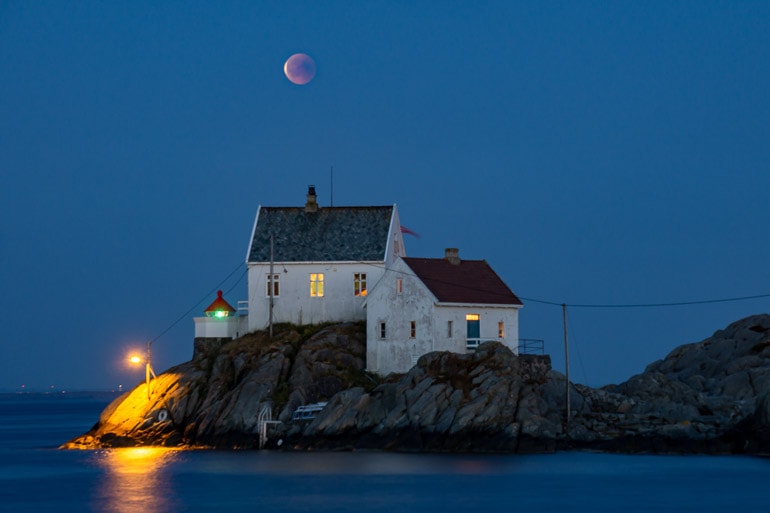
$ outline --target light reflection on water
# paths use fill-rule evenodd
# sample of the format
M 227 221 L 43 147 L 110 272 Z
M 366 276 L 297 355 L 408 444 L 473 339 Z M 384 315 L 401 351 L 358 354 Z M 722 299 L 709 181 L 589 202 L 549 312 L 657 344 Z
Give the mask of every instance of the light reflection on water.
M 177 451 L 160 448 L 115 449 L 94 453 L 93 460 L 102 474 L 95 482 L 90 501 L 91 511 L 114 513 L 207 512 L 251 511 L 257 503 L 262 511 L 338 513 L 363 511 L 373 513 L 399 511 L 409 512 L 441 510 L 448 513 L 477 509 L 509 511 L 500 507 L 512 503 L 543 510 L 617 512 L 619 504 L 630 505 L 625 511 L 725 512 L 739 497 L 743 505 L 766 505 L 769 496 L 764 483 L 770 471 L 770 461 L 755 458 L 630 456 L 580 453 L 561 453 L 546 455 L 445 455 L 381 453 L 287 453 L 260 451 Z
M 282 452 L 260 451 L 226 451 L 204 450 L 202 451 L 185 451 L 185 473 L 190 474 L 245 476 L 298 476 L 345 476 L 349 475 L 364 476 L 451 475 L 487 475 L 513 472 L 520 464 L 517 458 L 482 455 L 418 454 L 367 452 Z
M 764 511 L 770 503 L 770 459 L 742 457 L 609 455 L 576 452 L 539 455 L 404 454 L 368 452 L 332 453 L 289 453 L 262 451 L 178 451 L 155 448 L 123 449 L 104 451 L 59 451 L 51 448 L 89 427 L 106 404 L 89 400 L 78 402 L 13 396 L 0 402 L 0 510 L 17 513 L 63 512 L 132 513 L 138 512 L 235 513 L 254 511 L 360 513 L 466 512 L 472 510 L 490 512 L 524 510 L 605 513 L 666 512 L 722 513 L 738 509 Z
M 104 470 L 104 478 L 99 481 L 94 498 L 94 510 L 115 513 L 158 513 L 170 510 L 174 499 L 174 494 L 168 474 L 163 469 L 176 458 L 180 451 L 158 447 L 139 447 L 107 450 L 96 453 L 95 458 L 96 464 Z

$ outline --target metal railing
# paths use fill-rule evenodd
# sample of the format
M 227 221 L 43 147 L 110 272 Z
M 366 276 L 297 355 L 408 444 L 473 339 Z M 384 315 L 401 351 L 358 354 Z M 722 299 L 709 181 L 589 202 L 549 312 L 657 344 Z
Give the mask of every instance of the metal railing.
M 540 339 L 518 339 L 518 354 L 525 354 L 540 355 L 544 354 L 544 340 Z M 466 338 L 466 348 L 469 350 L 474 350 L 478 349 L 479 345 L 488 341 L 495 341 L 503 343 L 505 339 L 495 338 Z
M 485 342 L 492 341 L 503 342 L 505 339 L 493 338 L 466 338 L 466 348 L 470 350 L 474 350 L 478 349 L 479 345 Z
M 327 404 L 327 402 L 320 402 L 318 403 L 304 405 L 297 407 L 292 416 L 292 421 L 313 420 L 316 416 Z
M 518 354 L 540 355 L 544 354 L 544 340 L 540 339 L 519 339 L 518 344 Z

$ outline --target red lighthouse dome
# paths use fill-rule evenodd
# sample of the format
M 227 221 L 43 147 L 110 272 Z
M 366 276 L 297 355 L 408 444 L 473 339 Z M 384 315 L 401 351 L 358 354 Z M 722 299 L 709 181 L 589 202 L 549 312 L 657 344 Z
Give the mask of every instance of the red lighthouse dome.
M 204 311 L 206 316 L 211 317 L 229 317 L 234 315 L 236 311 L 223 297 L 223 293 L 220 289 L 217 293 L 217 297 Z

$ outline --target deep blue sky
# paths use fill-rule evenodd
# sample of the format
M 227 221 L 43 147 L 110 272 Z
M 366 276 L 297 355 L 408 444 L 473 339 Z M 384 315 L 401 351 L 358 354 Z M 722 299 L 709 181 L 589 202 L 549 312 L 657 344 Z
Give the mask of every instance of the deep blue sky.
M 192 357 L 193 318 L 215 297 L 216 285 L 243 261 L 257 205 L 302 205 L 307 185 L 316 184 L 321 205 L 329 205 L 329 168 L 334 167 L 334 205 L 398 205 L 402 222 L 422 236 L 406 238 L 409 256 L 441 257 L 446 246 L 460 247 L 461 257 L 487 260 L 526 303 L 521 315 L 521 337 L 544 338 L 556 369 L 564 370 L 561 308 L 526 300 L 537 299 L 570 304 L 661 303 L 770 294 L 770 193 L 770 2 L 435 2 L 119 2 L 1 1 L 0 10 L 0 309 L 5 313 L 0 350 L 0 388 L 107 388 L 139 382 L 142 373 L 121 368 L 124 353 L 182 320 L 154 343 L 154 366 L 159 371 Z M 758 300 L 663 308 L 569 308 L 572 379 L 594 385 L 622 381 L 682 343 L 698 341 L 745 315 L 770 311 L 770 298 Z M 317 76 L 306 86 L 294 86 L 282 75 L 283 62 L 294 52 L 306 52 L 316 60 Z M 231 303 L 246 297 L 240 269 L 223 286 Z

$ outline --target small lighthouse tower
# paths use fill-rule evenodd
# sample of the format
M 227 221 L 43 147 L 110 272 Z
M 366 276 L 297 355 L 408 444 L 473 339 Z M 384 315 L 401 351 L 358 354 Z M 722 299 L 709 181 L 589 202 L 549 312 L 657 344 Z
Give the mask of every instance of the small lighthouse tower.
M 237 315 L 237 310 L 223 298 L 223 292 L 219 290 L 216 298 L 204 311 L 205 317 L 197 317 L 193 318 L 195 325 L 195 343 L 194 356 L 215 346 L 219 347 L 225 342 L 236 338 L 244 331 L 240 329 L 245 317 Z

